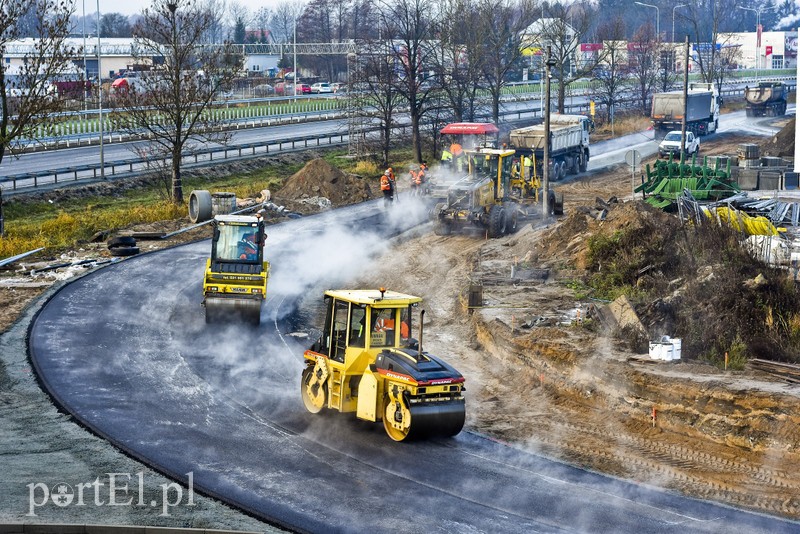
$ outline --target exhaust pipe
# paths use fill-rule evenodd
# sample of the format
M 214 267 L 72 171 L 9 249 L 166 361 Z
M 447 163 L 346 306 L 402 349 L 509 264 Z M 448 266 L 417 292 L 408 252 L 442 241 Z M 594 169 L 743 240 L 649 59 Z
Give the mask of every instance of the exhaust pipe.
M 420 313 L 420 326 L 419 335 L 418 350 L 419 354 L 422 354 L 423 350 L 423 327 L 425 310 L 423 309 Z

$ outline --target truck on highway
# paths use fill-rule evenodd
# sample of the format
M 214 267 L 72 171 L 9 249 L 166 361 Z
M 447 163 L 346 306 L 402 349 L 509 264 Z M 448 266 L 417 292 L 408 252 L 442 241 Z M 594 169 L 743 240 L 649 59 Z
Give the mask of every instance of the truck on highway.
M 757 86 L 753 87 L 745 87 L 746 113 L 747 117 L 772 116 L 781 116 L 785 114 L 787 103 L 787 86 L 781 82 L 759 82 Z
M 697 135 L 705 135 L 716 131 L 718 126 L 720 99 L 714 85 L 706 83 L 691 83 L 687 91 L 686 108 L 686 129 Z M 658 93 L 653 95 L 651 111 L 651 118 L 655 132 L 660 137 L 673 130 L 681 130 L 684 113 L 684 98 L 683 91 L 670 91 L 672 92 Z
M 552 114 L 550 120 L 550 150 L 549 154 L 551 170 L 550 176 L 553 181 L 561 180 L 568 175 L 586 171 L 590 155 L 589 144 L 589 135 L 592 123 L 588 117 L 581 115 Z M 517 156 L 521 159 L 526 156 L 537 162 L 536 175 L 542 176 L 541 162 L 543 162 L 545 142 L 544 123 L 512 130 L 509 134 L 510 145 L 516 152 Z

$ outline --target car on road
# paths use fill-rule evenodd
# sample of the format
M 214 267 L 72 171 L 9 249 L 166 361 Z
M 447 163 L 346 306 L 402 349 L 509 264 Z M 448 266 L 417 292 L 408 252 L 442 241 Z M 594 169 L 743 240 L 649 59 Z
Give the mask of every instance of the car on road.
M 331 84 L 330 84 L 333 92 L 336 93 L 346 88 L 345 84 L 344 84 L 336 82 Z
M 307 84 L 301 83 L 299 83 L 298 86 L 297 90 L 297 94 L 311 94 L 312 92 L 311 86 Z
M 680 155 L 681 143 L 682 138 L 681 131 L 676 130 L 668 132 L 659 146 L 659 157 L 665 157 L 673 154 Z M 699 139 L 693 132 L 687 131 L 686 136 L 685 153 L 690 156 L 698 153 L 700 144 Z
M 330 93 L 334 92 L 330 84 L 326 82 L 318 82 L 311 85 L 311 92 L 317 94 Z
M 275 88 L 267 83 L 256 85 L 253 89 L 253 93 L 255 97 L 262 97 L 274 94 L 275 92 Z

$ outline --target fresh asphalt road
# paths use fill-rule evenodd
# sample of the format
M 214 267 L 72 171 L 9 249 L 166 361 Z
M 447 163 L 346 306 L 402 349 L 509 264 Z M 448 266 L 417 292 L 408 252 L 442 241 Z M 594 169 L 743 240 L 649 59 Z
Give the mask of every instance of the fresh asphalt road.
M 261 518 L 300 532 L 588 532 L 709 533 L 798 532 L 799 524 L 692 499 L 573 468 L 491 440 L 468 430 L 451 439 L 399 444 L 389 440 L 381 425 L 357 421 L 352 414 L 308 414 L 301 404 L 299 388 L 303 349 L 310 344 L 309 326 L 318 322 L 322 289 L 346 284 L 390 244 L 388 238 L 424 219 L 426 208 L 404 199 L 400 209 L 385 212 L 375 201 L 270 227 L 265 253 L 273 268 L 260 329 L 238 325 L 205 325 L 201 301 L 201 280 L 210 242 L 206 241 L 134 257 L 96 271 L 62 287 L 42 308 L 30 330 L 30 355 L 42 381 L 57 401 L 73 416 L 132 455 L 181 481 L 191 471 L 195 488 L 221 498 Z M 472 402 L 467 375 L 467 411 Z

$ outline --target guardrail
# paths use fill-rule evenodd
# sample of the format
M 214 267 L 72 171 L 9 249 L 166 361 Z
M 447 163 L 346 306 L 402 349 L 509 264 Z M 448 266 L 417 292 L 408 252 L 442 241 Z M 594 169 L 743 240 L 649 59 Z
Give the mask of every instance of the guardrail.
M 20 173 L 0 178 L 0 188 L 11 192 L 44 186 L 100 179 L 101 175 L 116 178 L 131 177 L 155 170 L 157 161 L 166 161 L 166 158 L 130 158 L 105 163 L 102 174 L 100 164 L 73 166 L 28 173 Z M 220 160 L 251 158 L 271 153 L 325 146 L 342 146 L 349 140 L 348 133 L 332 133 L 322 135 L 297 137 L 289 139 L 223 146 L 197 150 L 183 157 L 183 162 L 195 165 L 209 165 Z M 501 113 L 507 121 L 541 117 L 541 111 L 538 107 L 529 109 L 507 110 Z M 566 104 L 566 111 L 572 113 L 587 113 L 589 109 L 588 101 Z M 295 116 L 278 121 L 267 122 L 261 126 L 300 122 L 299 117 Z M 630 98 L 617 103 L 620 109 L 639 105 L 638 99 Z M 722 96 L 743 95 L 743 89 L 722 90 Z M 535 101 L 539 99 L 524 98 L 521 94 L 507 99 L 507 101 Z M 342 113 L 326 118 L 331 119 L 344 117 Z M 368 128 L 363 133 L 375 132 L 378 128 Z M 327 120 L 317 117 L 313 118 L 305 117 L 305 120 Z M 408 125 L 399 125 L 399 129 L 404 130 Z

